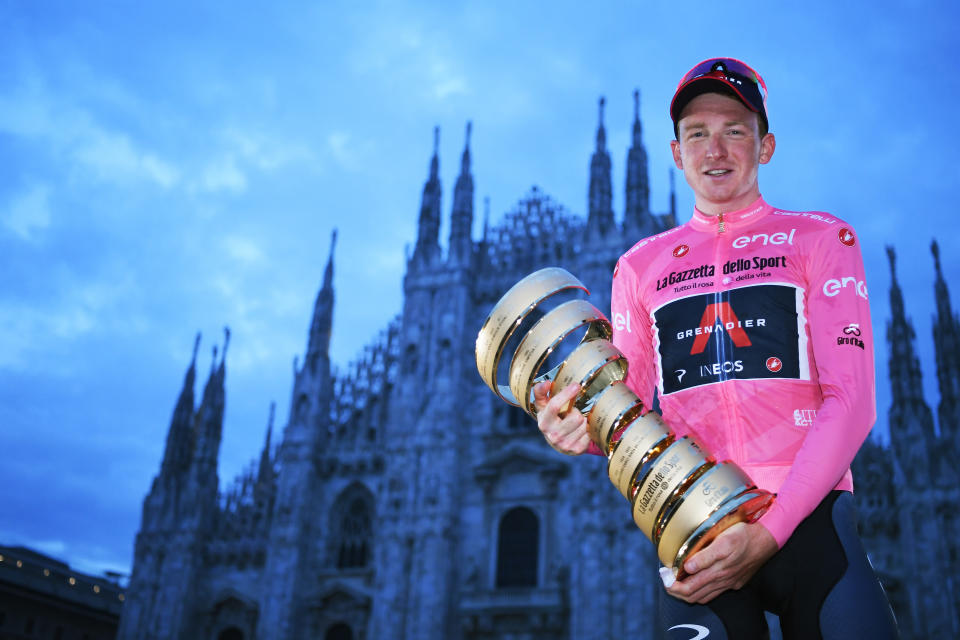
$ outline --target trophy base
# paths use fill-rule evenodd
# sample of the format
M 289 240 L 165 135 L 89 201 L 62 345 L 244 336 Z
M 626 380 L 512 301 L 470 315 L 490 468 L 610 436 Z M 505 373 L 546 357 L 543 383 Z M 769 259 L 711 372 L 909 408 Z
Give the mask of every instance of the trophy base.
M 678 551 L 671 567 L 677 580 L 682 580 L 689 575 L 683 568 L 686 559 L 706 547 L 721 533 L 733 525 L 739 523 L 752 523 L 759 519 L 767 510 L 776 495 L 760 489 L 752 489 L 729 501 L 696 529 L 684 543 Z

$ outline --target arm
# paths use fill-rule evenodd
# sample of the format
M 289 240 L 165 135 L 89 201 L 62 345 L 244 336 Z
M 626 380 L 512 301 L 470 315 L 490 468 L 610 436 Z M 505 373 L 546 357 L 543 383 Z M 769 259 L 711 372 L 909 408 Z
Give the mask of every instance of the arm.
M 859 245 L 851 230 L 847 242 L 854 242 L 851 247 L 839 240 L 840 228 L 830 227 L 821 236 L 808 264 L 807 314 L 815 368 L 818 374 L 823 401 L 773 505 L 760 521 L 782 547 L 797 526 L 841 480 L 874 423 L 876 416 L 872 330 L 865 276 Z
M 641 399 L 647 408 L 651 407 L 656 376 L 652 343 L 650 339 L 651 323 L 649 315 L 641 310 L 634 295 L 638 288 L 637 275 L 622 258 L 614 271 L 611 300 L 611 320 L 613 327 L 612 343 L 623 352 L 629 361 L 627 384 Z M 550 382 L 542 382 L 534 388 L 534 402 L 537 409 L 538 427 L 551 447 L 564 454 L 577 455 L 586 452 L 598 455 L 603 455 L 599 448 L 588 439 L 585 417 L 575 409 L 569 409 L 569 404 L 580 390 L 576 384 L 561 390 L 552 390 Z
M 598 449 L 590 442 L 587 430 L 586 419 L 577 409 L 569 407 L 580 391 L 580 384 L 571 384 L 551 396 L 552 383 L 547 380 L 534 386 L 534 403 L 537 409 L 538 427 L 549 445 L 557 451 L 566 455 L 579 455 L 590 449 Z

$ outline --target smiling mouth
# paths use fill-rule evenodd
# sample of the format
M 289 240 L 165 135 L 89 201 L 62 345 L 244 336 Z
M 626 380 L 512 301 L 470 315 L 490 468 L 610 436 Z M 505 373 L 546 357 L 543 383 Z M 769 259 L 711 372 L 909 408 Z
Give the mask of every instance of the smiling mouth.
M 706 175 L 714 177 L 724 176 L 732 171 L 728 169 L 712 169 L 714 170 L 709 170 L 705 172 Z

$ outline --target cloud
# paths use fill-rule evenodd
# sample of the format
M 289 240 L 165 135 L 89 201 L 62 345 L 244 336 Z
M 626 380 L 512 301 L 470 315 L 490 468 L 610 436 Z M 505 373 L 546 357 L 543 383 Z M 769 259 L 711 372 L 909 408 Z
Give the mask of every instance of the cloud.
M 448 58 L 431 52 L 432 59 L 430 69 L 433 97 L 440 101 L 448 98 L 466 94 L 468 90 L 467 82 L 463 74 L 453 69 Z
M 235 127 L 230 127 L 221 134 L 229 149 L 248 164 L 263 171 L 274 171 L 292 164 L 303 166 L 308 165 L 317 165 L 317 159 L 312 149 L 306 145 L 280 138 L 267 136 Z
M 41 185 L 35 185 L 19 196 L 13 199 L 9 207 L 2 216 L 4 225 L 24 240 L 31 241 L 36 239 L 39 232 L 49 227 L 51 219 L 49 204 L 49 188 Z
M 254 264 L 261 263 L 264 258 L 263 252 L 258 244 L 251 239 L 237 235 L 227 235 L 222 242 L 223 246 L 227 254 L 236 261 L 246 264 Z
M 433 89 L 433 94 L 438 100 L 442 100 L 452 96 L 467 94 L 467 84 L 464 78 L 460 76 L 449 76 L 441 78 L 435 82 Z
M 39 78 L 32 77 L 4 98 L 0 97 L 0 131 L 41 144 L 35 145 L 66 158 L 82 171 L 80 178 L 115 183 L 148 182 L 168 190 L 178 184 L 181 172 L 171 163 L 162 159 L 158 154 L 133 141 L 128 134 L 100 122 L 86 109 L 71 104 L 65 95 L 53 96 Z
M 139 329 L 142 319 L 135 313 L 117 310 L 135 290 L 134 277 L 128 273 L 118 280 L 104 280 L 89 282 L 77 282 L 72 278 L 56 285 L 56 292 L 49 301 L 0 301 L 0 370 L 43 370 L 54 376 L 63 375 L 82 369 L 87 364 L 61 356 L 63 346 L 72 344 L 86 335 L 97 332 L 115 332 L 122 326 Z
M 96 177 L 105 182 L 125 182 L 142 181 L 151 182 L 165 189 L 175 186 L 179 181 L 179 171 L 172 165 L 162 160 L 154 154 L 138 149 L 127 135 L 107 130 L 89 122 L 90 125 L 73 130 L 76 137 L 73 158 L 87 167 Z
M 203 171 L 200 181 L 194 186 L 200 190 L 211 193 L 224 192 L 242 193 L 247 187 L 247 178 L 237 165 L 236 159 L 229 155 L 220 158 L 207 166 Z
M 351 146 L 351 137 L 350 133 L 343 131 L 334 131 L 327 136 L 327 145 L 330 152 L 336 162 L 345 168 L 353 170 L 358 169 L 361 165 L 359 156 L 355 148 Z
M 0 369 L 17 369 L 26 368 L 32 365 L 39 368 L 52 367 L 51 373 L 56 373 L 56 359 L 52 358 L 47 362 L 35 362 L 32 357 L 36 345 L 49 345 L 52 340 L 72 340 L 90 330 L 95 324 L 89 309 L 71 303 L 57 310 L 49 310 L 25 304 L 12 304 L 0 307 Z

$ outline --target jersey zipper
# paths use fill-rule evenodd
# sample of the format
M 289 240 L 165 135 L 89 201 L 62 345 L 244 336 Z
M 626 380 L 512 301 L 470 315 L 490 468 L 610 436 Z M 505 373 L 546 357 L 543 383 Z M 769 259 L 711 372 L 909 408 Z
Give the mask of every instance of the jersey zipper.
M 730 380 L 725 380 L 719 384 L 721 400 L 728 424 L 729 452 L 732 458 L 743 461 L 743 438 L 741 420 L 737 405 L 738 400 L 735 386 Z M 725 225 L 722 211 L 718 217 L 718 229 L 715 238 L 714 260 L 717 269 L 722 273 L 722 267 L 729 258 L 729 250 L 720 234 L 725 233 Z M 724 285 L 721 277 L 718 289 L 715 294 L 715 302 L 720 302 L 725 298 L 724 293 L 734 288 L 734 285 Z M 718 352 L 716 356 L 722 364 L 728 354 L 724 352 Z M 718 340 L 717 344 L 722 350 L 723 340 Z

